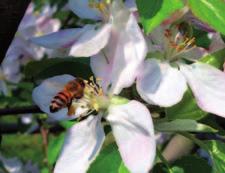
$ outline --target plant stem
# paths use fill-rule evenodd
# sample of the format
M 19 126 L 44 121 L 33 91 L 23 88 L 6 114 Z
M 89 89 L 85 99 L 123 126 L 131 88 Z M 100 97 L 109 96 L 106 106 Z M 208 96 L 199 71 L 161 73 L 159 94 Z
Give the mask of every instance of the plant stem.
M 161 152 L 157 147 L 156 150 L 158 157 L 159 155 L 160 160 L 164 163 L 167 168 L 169 172 L 169 173 L 173 173 L 173 171 L 172 171 L 168 162 L 164 157 Z
M 35 105 L 30 105 L 32 106 L 17 107 L 12 108 L 8 108 L 0 109 L 0 117 L 6 115 L 12 115 L 21 114 L 36 113 L 44 113 Z

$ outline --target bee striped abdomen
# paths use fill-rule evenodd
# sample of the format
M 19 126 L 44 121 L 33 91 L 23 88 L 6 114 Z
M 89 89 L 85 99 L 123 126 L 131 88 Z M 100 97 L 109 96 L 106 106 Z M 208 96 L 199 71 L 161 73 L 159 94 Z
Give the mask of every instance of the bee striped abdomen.
M 57 112 L 58 111 L 63 108 L 68 107 L 68 110 L 70 110 L 73 99 L 80 99 L 83 97 L 84 93 L 85 83 L 82 79 L 78 78 L 75 79 L 70 81 L 65 85 L 64 89 L 59 92 L 56 96 L 54 96 L 50 104 L 49 108 L 51 113 Z M 69 112 L 68 113 L 69 115 Z
M 69 105 L 71 102 L 72 97 L 71 96 L 69 92 L 65 91 L 62 91 L 60 92 L 55 96 L 51 102 L 50 107 L 50 112 L 54 113 L 63 108 L 69 106 Z

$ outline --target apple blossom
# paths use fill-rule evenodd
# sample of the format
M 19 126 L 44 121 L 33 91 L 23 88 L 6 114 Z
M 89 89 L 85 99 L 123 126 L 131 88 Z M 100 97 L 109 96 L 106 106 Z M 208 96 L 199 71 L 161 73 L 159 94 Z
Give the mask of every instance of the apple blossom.
M 150 58 L 145 61 L 140 69 L 137 79 L 137 90 L 141 97 L 147 102 L 154 105 L 158 105 L 164 107 L 169 107 L 179 102 L 182 98 L 184 93 L 187 89 L 187 84 L 189 85 L 197 101 L 198 106 L 203 110 L 220 116 L 225 117 L 225 111 L 224 107 L 225 103 L 225 74 L 219 70 L 209 65 L 197 61 L 198 58 L 207 53 L 204 49 L 194 46 L 194 38 L 189 38 L 176 30 L 166 28 L 164 32 L 161 26 L 150 34 L 149 50 L 150 50 L 149 54 Z M 187 66 L 182 60 L 186 60 L 193 63 Z M 159 59 L 155 59 L 156 54 Z M 225 47 L 224 44 L 221 46 Z
M 43 57 L 44 53 L 50 53 L 48 49 L 41 48 L 32 43 L 29 39 L 31 37 L 56 31 L 60 28 L 60 21 L 57 19 L 52 19 L 51 16 L 55 10 L 48 5 L 44 6 L 42 11 L 38 13 L 34 11 L 34 6 L 32 2 L 28 8 L 20 24 L 16 34 L 10 46 L 2 63 L 2 74 L 7 81 L 13 82 L 17 82 L 21 79 L 20 69 L 21 65 L 22 65 L 33 59 L 39 59 Z
M 107 90 L 117 95 L 123 88 L 131 86 L 135 79 L 135 74 L 137 69 L 146 56 L 147 49 L 145 40 L 134 15 L 128 10 L 120 0 L 109 2 L 104 0 L 100 1 L 90 0 L 69 0 L 69 6 L 73 12 L 81 18 L 96 20 L 97 23 L 92 25 L 88 24 L 81 28 L 67 29 L 44 36 L 31 39 L 33 42 L 48 48 L 54 49 L 63 50 L 72 56 L 79 57 L 87 57 L 92 56 L 91 61 L 91 67 L 96 76 L 102 78 L 102 86 L 105 92 Z
M 60 172 L 72 173 L 76 172 L 81 173 L 86 172 L 91 163 L 97 155 L 104 141 L 105 137 L 104 131 L 101 124 L 101 119 L 103 118 L 110 123 L 117 144 L 122 158 L 127 168 L 133 173 L 147 173 L 153 164 L 155 153 L 155 143 L 153 123 L 148 109 L 140 102 L 133 100 L 130 101 L 124 98 L 109 95 L 103 92 L 100 86 L 97 84 L 92 83 L 91 86 L 86 80 L 85 83 L 84 96 L 80 99 L 73 100 L 72 105 L 76 110 L 74 115 L 70 116 L 67 115 L 67 108 L 63 108 L 55 113 L 50 113 L 49 106 L 53 97 L 61 90 L 62 90 L 66 83 L 75 78 L 70 75 L 60 75 L 47 79 L 33 90 L 33 101 L 39 106 L 41 110 L 47 113 L 52 118 L 57 120 L 79 118 L 86 116 L 87 118 L 75 124 L 68 130 L 61 153 L 55 167 L 54 173 L 62 173 Z M 98 112 L 97 116 L 93 114 L 93 110 Z

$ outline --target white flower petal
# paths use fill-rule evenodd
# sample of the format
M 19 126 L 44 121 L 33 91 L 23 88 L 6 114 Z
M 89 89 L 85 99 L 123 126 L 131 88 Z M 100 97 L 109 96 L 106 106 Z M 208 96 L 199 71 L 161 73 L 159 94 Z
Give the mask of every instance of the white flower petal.
M 70 50 L 69 55 L 77 57 L 88 57 L 97 54 L 101 49 L 105 47 L 106 43 L 107 44 L 110 37 L 111 31 L 111 26 L 110 24 L 106 24 L 99 28 L 98 27 L 97 29 L 95 25 L 86 25 L 83 29 L 87 31 L 85 32 L 83 32 L 81 36 L 79 38 L 73 45 Z
M 68 119 L 72 119 L 77 117 L 82 113 L 86 112 L 87 111 L 86 109 L 80 110 L 81 109 L 80 107 L 77 111 L 79 111 L 79 114 L 76 112 L 75 115 L 68 116 L 67 114 L 68 110 L 67 108 L 63 108 L 57 112 L 55 113 L 51 113 L 49 109 L 50 104 L 54 96 L 56 96 L 58 92 L 62 90 L 67 83 L 68 82 L 74 79 L 74 77 L 70 75 L 68 75 L 64 74 L 66 75 L 61 75 L 50 78 L 45 80 L 37 87 L 33 90 L 32 96 L 33 100 L 42 111 L 46 113 L 53 119 L 57 120 Z
M 2 72 L 7 81 L 9 81 L 13 83 L 15 83 L 19 82 L 22 76 L 21 75 L 20 68 L 21 62 L 20 64 L 18 55 L 20 55 L 21 51 L 21 49 L 16 49 L 18 48 L 12 47 L 10 45 L 9 51 L 7 51 L 6 57 L 4 59 L 2 63 Z
M 189 49 L 186 51 L 185 51 L 179 55 L 179 57 L 191 60 L 197 60 L 208 54 L 208 51 L 206 49 L 199 47 L 194 47 L 190 49 Z
M 169 64 L 163 63 L 165 64 L 159 64 L 156 60 L 152 59 L 150 60 L 146 60 L 142 67 L 141 68 L 142 70 L 139 75 L 137 79 L 137 90 L 141 97 L 147 102 L 151 104 L 167 107 L 171 106 L 177 103 L 182 99 L 183 95 L 187 88 L 186 82 L 185 79 L 181 73 L 176 68 L 172 68 Z
M 85 173 L 87 170 L 90 164 L 95 158 L 99 151 L 103 143 L 105 136 L 103 129 L 101 126 L 101 121 L 99 117 L 90 116 L 87 119 L 80 122 L 76 124 L 68 131 L 61 154 L 56 164 L 55 168 L 54 173 Z
M 69 0 L 69 7 L 75 14 L 81 18 L 83 18 L 97 20 L 101 19 L 101 15 L 100 11 L 94 8 L 90 8 L 89 4 L 90 0 Z
M 63 49 L 70 48 L 77 40 L 81 34 L 83 32 L 84 28 L 83 29 L 79 28 L 75 28 L 73 29 L 66 29 L 56 32 L 55 32 L 51 34 L 39 37 L 35 37 L 30 39 L 32 42 L 41 46 L 52 49 Z
M 47 34 L 51 34 L 49 33 L 55 32 L 59 30 L 61 24 L 60 20 L 56 19 L 52 19 L 48 18 L 49 19 L 44 19 L 46 20 L 36 26 L 36 30 L 37 30 L 35 34 L 37 34 L 34 36 L 40 36 Z M 41 32 L 41 35 L 40 34 Z
M 91 66 L 94 73 L 96 73 L 96 76 L 101 78 L 102 80 L 104 90 L 110 88 L 109 92 L 116 94 L 120 93 L 121 90 L 132 85 L 136 77 L 137 69 L 144 59 L 146 55 L 147 49 L 146 43 L 141 31 L 134 16 L 131 13 L 126 23 L 122 29 L 121 26 L 121 22 L 119 28 L 114 28 L 112 35 L 107 46 L 103 51 L 103 53 L 97 55 L 91 58 Z
M 3 93 L 4 96 L 7 96 L 8 94 L 8 89 L 5 81 L 4 80 L 0 80 L 0 93 Z
M 209 33 L 210 36 L 212 40 L 212 41 L 209 47 L 209 52 L 212 53 L 220 49 L 225 48 L 225 44 L 221 37 L 220 33 Z
M 131 101 L 128 103 L 123 105 L 111 106 L 109 109 L 109 114 L 106 119 L 111 123 L 113 133 L 119 148 L 120 153 L 125 164 L 129 170 L 133 173 L 147 173 L 150 169 L 152 167 L 155 156 L 156 145 L 155 141 L 153 123 L 150 114 L 148 110 L 144 105 L 139 102 L 135 101 Z
M 126 7 L 130 9 L 129 10 L 133 12 L 137 11 L 137 8 L 135 0 L 125 0 L 125 2 L 124 2 Z
M 199 107 L 205 111 L 208 112 L 213 113 L 220 116 L 225 117 L 225 106 L 224 108 L 225 102 L 225 73 L 207 64 L 199 63 L 194 63 L 196 64 L 188 65 L 181 65 L 180 67 L 182 72 L 186 78 L 188 83 L 190 86 L 197 101 Z
M 3 164 L 4 167 L 7 172 L 12 173 L 22 173 L 23 171 L 23 165 L 21 161 L 16 157 L 7 159 L 0 155 L 0 160 Z

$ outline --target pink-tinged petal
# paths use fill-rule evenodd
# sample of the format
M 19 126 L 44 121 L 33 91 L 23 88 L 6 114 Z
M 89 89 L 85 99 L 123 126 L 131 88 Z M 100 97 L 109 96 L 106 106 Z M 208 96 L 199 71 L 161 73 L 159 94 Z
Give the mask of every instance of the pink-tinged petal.
M 91 66 L 94 73 L 96 73 L 96 76 L 102 78 L 103 89 L 108 92 L 116 94 L 120 93 L 121 90 L 132 85 L 136 77 L 136 73 L 140 65 L 144 59 L 147 52 L 147 48 L 145 40 L 135 18 L 132 14 L 130 14 L 126 23 L 125 23 L 123 28 L 120 28 L 122 26 L 118 26 L 119 28 L 114 28 L 111 37 L 107 46 L 101 53 L 91 58 Z
M 169 107 L 177 103 L 182 99 L 183 95 L 187 88 L 186 81 L 182 74 L 180 73 L 178 69 L 174 68 L 173 68 L 168 64 L 164 63 L 160 64 L 157 60 L 152 59 L 150 60 L 146 60 L 141 69 L 140 73 L 137 78 L 137 90 L 141 97 L 147 102 L 154 105 L 158 105 L 164 107 Z
M 34 36 L 41 36 L 47 34 L 51 34 L 50 33 L 58 31 L 61 25 L 61 24 L 60 20 L 56 19 L 51 19 L 49 18 L 45 20 L 41 23 L 36 26 L 36 31 Z M 40 34 L 41 32 L 41 35 Z
M 95 158 L 99 151 L 103 143 L 105 136 L 103 129 L 101 126 L 100 118 L 95 116 L 91 116 L 86 119 L 76 124 L 71 128 L 69 130 L 66 135 L 64 145 L 62 149 L 61 154 L 56 164 L 54 171 L 54 173 L 64 173 L 62 172 L 69 173 L 85 173 L 87 170 L 90 164 Z
M 0 155 L 0 160 L 5 170 L 10 173 L 22 173 L 23 171 L 23 164 L 17 157 L 11 158 L 7 158 L 9 159 L 2 157 L 4 156 Z
M 177 56 L 179 56 L 179 57 L 190 60 L 197 60 L 203 57 L 204 56 L 208 55 L 208 51 L 206 49 L 199 47 L 194 47 L 190 49 L 186 51 L 185 51 Z
M 88 110 L 84 109 L 81 110 L 81 108 L 77 109 L 74 115 L 68 116 L 67 114 L 68 110 L 67 108 L 63 108 L 57 112 L 55 113 L 51 113 L 49 109 L 50 104 L 52 100 L 57 94 L 57 93 L 61 91 L 68 82 L 76 78 L 72 77 L 74 76 L 64 74 L 66 75 L 61 75 L 50 78 L 45 80 L 37 87 L 33 90 L 32 96 L 33 100 L 38 107 L 44 112 L 48 114 L 51 118 L 57 120 L 68 119 L 72 119 L 77 117 L 81 114 L 86 112 Z
M 186 78 L 189 85 L 190 86 L 197 101 L 198 106 L 205 111 L 208 112 L 224 117 L 225 117 L 225 107 L 224 109 L 225 101 L 225 73 L 207 64 L 199 63 L 195 63 L 191 65 L 180 65 L 181 72 L 183 73 Z
M 69 7 L 75 14 L 81 18 L 97 20 L 101 19 L 101 15 L 100 11 L 95 8 L 91 8 L 89 5 L 89 3 L 92 1 L 88 0 L 69 0 Z M 93 2 L 95 2 L 94 0 Z
M 85 33 L 84 31 L 73 45 L 70 50 L 69 55 L 77 57 L 88 57 L 97 54 L 101 49 L 105 47 L 106 43 L 107 44 L 110 37 L 111 31 L 111 27 L 113 27 L 109 24 L 106 24 L 99 28 L 98 28 L 94 25 L 87 25 L 84 27 Z
M 144 105 L 139 102 L 135 101 L 131 101 L 128 103 L 123 105 L 111 106 L 109 109 L 109 115 L 105 118 L 110 122 L 114 136 L 118 145 L 121 156 L 127 168 L 133 173 L 147 173 L 151 168 L 153 164 L 155 156 L 156 144 L 154 134 L 153 122 L 152 121 L 151 116 L 148 110 Z
M 76 28 L 74 29 L 67 29 L 63 30 L 47 35 L 44 36 L 31 38 L 30 40 L 34 43 L 41 46 L 52 49 L 57 49 L 70 48 L 77 40 L 81 34 L 82 33 L 82 29 L 80 28 Z
M 125 0 L 125 2 L 124 2 L 126 7 L 131 11 L 133 12 L 137 11 L 137 8 L 135 0 Z
M 222 39 L 220 35 L 220 33 L 210 33 L 208 34 L 209 36 L 212 40 L 212 41 L 209 47 L 209 52 L 212 53 L 220 49 L 225 48 L 225 44 Z

